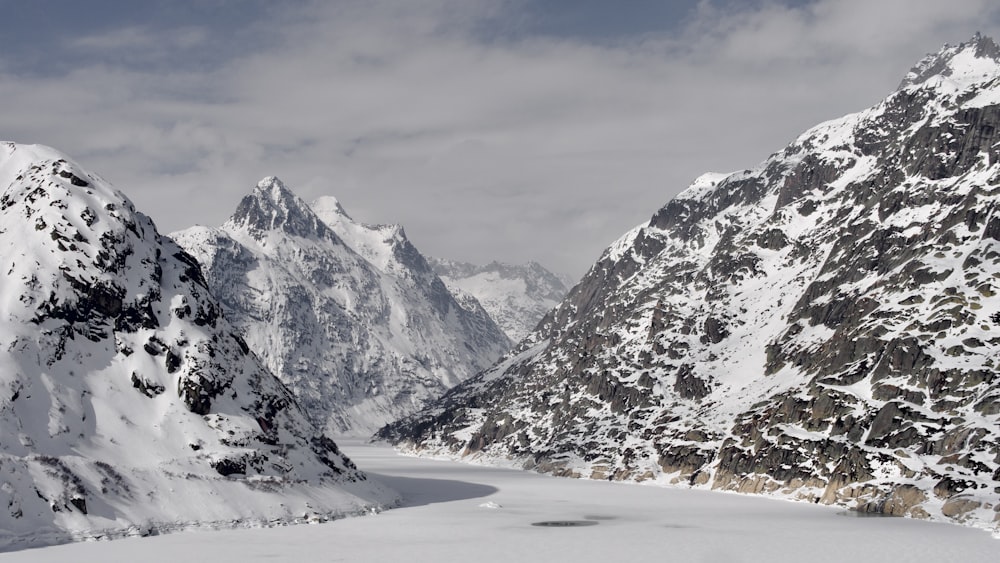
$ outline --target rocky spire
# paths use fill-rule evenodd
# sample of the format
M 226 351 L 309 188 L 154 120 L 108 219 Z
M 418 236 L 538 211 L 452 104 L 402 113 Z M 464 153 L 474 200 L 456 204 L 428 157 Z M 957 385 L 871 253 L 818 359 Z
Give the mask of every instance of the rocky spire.
M 249 195 L 244 197 L 227 224 L 240 229 L 245 229 L 257 239 L 269 231 L 280 230 L 290 235 L 305 238 L 328 238 L 337 242 L 337 237 L 316 215 L 305 202 L 293 193 L 277 177 L 271 176 L 261 180 Z

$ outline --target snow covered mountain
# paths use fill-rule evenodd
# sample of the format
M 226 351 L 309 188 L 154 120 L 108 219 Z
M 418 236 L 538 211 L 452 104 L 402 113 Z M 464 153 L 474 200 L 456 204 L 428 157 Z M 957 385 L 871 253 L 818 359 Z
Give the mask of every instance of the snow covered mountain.
M 151 220 L 135 210 L 129 199 L 52 148 L 4 143 L 0 145 L 0 257 L 5 274 L 0 280 L 0 545 L 0 550 L 86 538 L 144 534 L 194 526 L 262 525 L 366 511 L 394 498 L 392 494 L 366 479 L 329 439 L 310 424 L 287 389 L 256 359 L 209 292 L 196 261 L 173 242 L 159 235 Z
M 431 258 L 429 264 L 454 295 L 470 296 L 481 304 L 512 341 L 518 342 L 532 331 L 545 314 L 555 307 L 568 294 L 568 288 L 562 279 L 535 262 L 522 265 L 514 265 L 496 262 L 481 266 L 463 262 Z
M 706 175 L 607 250 L 582 281 L 518 348 L 489 370 L 452 391 L 432 407 L 379 433 L 411 450 L 513 465 L 560 475 L 680 484 L 843 505 L 860 511 L 949 520 L 998 530 L 1000 501 L 1000 171 L 1000 50 L 991 39 L 979 36 L 922 60 L 891 95 L 871 109 L 818 125 L 753 169 L 725 175 Z
M 170 235 L 200 261 L 209 287 L 222 303 L 228 317 L 245 333 L 248 345 L 290 387 L 312 419 L 334 433 L 369 435 L 377 428 L 411 412 L 486 367 L 508 349 L 510 343 L 488 315 L 462 309 L 398 226 L 370 226 L 354 222 L 334 198 L 321 198 L 312 209 L 275 178 L 265 178 L 240 203 L 235 213 L 221 228 L 195 227 Z

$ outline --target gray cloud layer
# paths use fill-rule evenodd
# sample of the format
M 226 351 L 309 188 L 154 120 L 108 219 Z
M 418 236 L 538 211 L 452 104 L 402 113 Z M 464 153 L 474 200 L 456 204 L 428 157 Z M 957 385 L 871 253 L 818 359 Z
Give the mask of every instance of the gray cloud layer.
M 426 1 L 303 3 L 225 33 L 195 21 L 167 27 L 133 23 L 60 39 L 61 56 L 79 61 L 56 72 L 26 72 L 9 60 L 0 60 L 3 136 L 20 142 L 40 142 L 62 149 L 121 188 L 167 232 L 194 224 L 220 224 L 261 176 L 277 175 L 306 199 L 333 194 L 361 221 L 403 223 L 419 248 L 433 255 L 475 261 L 538 261 L 556 270 L 580 275 L 610 241 L 649 216 L 702 172 L 749 168 L 817 122 L 868 107 L 893 89 L 913 62 L 944 44 L 964 41 L 976 31 L 993 34 L 1000 15 L 990 1 L 824 0 L 808 3 L 700 4 L 657 32 L 590 41 L 586 35 L 549 36 L 518 32 L 528 12 L 522 2 Z

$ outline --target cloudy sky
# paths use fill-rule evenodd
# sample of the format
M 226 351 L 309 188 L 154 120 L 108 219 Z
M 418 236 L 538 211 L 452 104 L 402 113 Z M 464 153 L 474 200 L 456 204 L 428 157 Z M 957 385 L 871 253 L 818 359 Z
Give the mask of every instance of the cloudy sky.
M 806 1 L 666 0 L 365 0 L 291 1 L 243 0 L 49 1 L 1 0 L 0 138 L 55 146 L 123 191 L 166 232 L 197 224 L 220 225 L 261 177 L 274 174 L 305 199 L 334 194 L 358 221 L 402 224 L 424 254 L 476 262 L 535 260 L 552 269 L 579 277 L 614 238 L 646 219 L 702 172 L 750 168 L 816 123 L 868 107 L 893 90 L 912 63 L 946 43 L 961 43 L 978 31 L 996 37 L 1000 31 L 1000 7 L 991 0 L 829 0 Z

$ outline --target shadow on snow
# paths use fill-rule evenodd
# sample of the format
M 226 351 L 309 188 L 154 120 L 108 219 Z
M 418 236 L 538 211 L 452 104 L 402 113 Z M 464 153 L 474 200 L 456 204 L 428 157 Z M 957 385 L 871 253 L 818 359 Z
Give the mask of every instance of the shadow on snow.
M 402 496 L 400 507 L 413 507 L 485 497 L 500 491 L 495 487 L 482 484 L 450 479 L 441 479 L 402 477 L 370 472 L 365 472 L 371 477 L 399 492 Z

